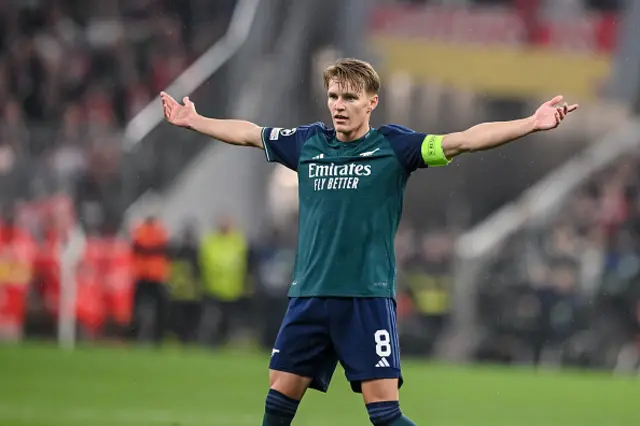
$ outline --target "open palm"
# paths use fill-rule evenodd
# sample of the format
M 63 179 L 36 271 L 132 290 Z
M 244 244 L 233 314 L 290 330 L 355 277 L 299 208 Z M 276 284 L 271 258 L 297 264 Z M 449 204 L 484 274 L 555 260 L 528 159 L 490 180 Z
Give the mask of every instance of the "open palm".
M 184 105 L 180 104 L 172 97 L 165 92 L 161 92 L 160 95 L 162 101 L 164 116 L 167 121 L 175 126 L 186 127 L 190 126 L 191 119 L 195 117 L 197 114 L 194 103 L 190 101 L 189 97 L 184 97 L 183 100 Z
M 535 130 L 550 130 L 556 128 L 564 119 L 568 114 L 578 109 L 578 104 L 568 105 L 567 103 L 563 103 L 563 96 L 556 96 L 551 100 L 544 103 L 537 109 L 534 115 L 535 124 L 534 125 Z

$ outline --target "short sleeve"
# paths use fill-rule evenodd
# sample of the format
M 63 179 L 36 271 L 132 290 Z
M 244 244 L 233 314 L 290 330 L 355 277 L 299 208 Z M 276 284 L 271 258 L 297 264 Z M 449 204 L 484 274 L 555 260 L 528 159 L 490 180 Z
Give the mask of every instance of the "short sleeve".
M 428 167 L 422 158 L 421 147 L 427 135 L 399 125 L 388 125 L 380 128 L 379 131 L 388 140 L 398 159 L 409 174 L 418 169 Z
M 303 144 L 316 133 L 321 130 L 321 126 L 318 122 L 310 125 L 305 125 L 290 129 L 270 127 L 264 127 L 262 130 L 262 139 L 266 157 L 268 162 L 277 162 L 292 170 L 297 171 L 301 151 Z
M 409 174 L 420 168 L 432 167 L 445 165 L 449 162 L 444 155 L 441 144 L 442 140 L 441 136 L 417 132 L 411 129 L 397 125 L 388 125 L 380 128 L 379 131 L 388 140 L 398 159 L 405 169 Z

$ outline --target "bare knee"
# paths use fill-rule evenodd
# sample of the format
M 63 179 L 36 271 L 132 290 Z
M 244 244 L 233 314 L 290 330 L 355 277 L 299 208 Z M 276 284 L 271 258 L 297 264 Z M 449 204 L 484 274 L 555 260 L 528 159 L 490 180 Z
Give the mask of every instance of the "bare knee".
M 270 370 L 269 379 L 270 388 L 275 390 L 290 398 L 297 400 L 301 400 L 310 384 L 312 379 L 294 374 L 286 372 L 274 370 Z
M 362 393 L 365 404 L 387 401 L 399 401 L 398 379 L 378 379 L 376 380 L 367 381 L 362 383 Z

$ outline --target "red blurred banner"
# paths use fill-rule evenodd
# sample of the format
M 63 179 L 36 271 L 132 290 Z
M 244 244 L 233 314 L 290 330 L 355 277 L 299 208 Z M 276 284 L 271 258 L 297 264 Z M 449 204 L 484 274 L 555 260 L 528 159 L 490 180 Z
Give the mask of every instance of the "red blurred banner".
M 589 13 L 570 20 L 549 20 L 538 16 L 527 6 L 531 2 L 524 2 L 521 9 L 472 8 L 437 6 L 418 7 L 414 6 L 383 6 L 374 10 L 372 17 L 372 32 L 377 35 L 416 38 L 425 40 L 459 44 L 505 46 L 536 46 L 554 49 L 600 53 L 611 53 L 615 45 L 617 26 L 614 14 L 603 14 Z

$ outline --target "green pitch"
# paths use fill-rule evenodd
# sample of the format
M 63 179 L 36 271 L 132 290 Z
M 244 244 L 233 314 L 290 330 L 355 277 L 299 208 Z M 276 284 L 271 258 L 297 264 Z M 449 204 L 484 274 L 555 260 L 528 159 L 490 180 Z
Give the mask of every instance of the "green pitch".
M 263 403 L 267 387 L 267 356 L 246 352 L 211 353 L 170 349 L 162 351 L 119 349 L 81 349 L 69 354 L 53 348 L 33 345 L 20 347 L 0 346 L 0 425 L 23 426 L 201 426 L 255 426 L 261 423 Z M 405 366 L 406 384 L 401 394 L 403 410 L 421 426 L 621 426 L 640 425 L 640 379 L 612 378 L 607 375 L 579 373 L 535 373 L 528 369 L 466 368 L 406 362 Z M 348 390 L 342 371 L 338 371 L 328 395 L 310 392 L 302 404 L 295 425 L 312 426 L 368 425 L 368 419 L 360 398 Z

